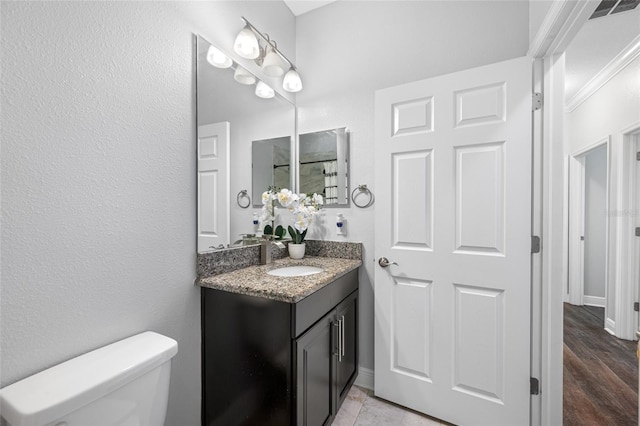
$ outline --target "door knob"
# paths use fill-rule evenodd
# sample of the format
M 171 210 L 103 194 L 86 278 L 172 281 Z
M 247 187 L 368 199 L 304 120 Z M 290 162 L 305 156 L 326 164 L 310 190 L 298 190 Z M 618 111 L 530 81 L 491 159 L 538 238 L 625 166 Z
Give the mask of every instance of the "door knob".
M 385 268 L 391 265 L 399 265 L 395 262 L 389 262 L 389 260 L 385 257 L 381 257 L 378 262 L 381 267 L 385 267 Z

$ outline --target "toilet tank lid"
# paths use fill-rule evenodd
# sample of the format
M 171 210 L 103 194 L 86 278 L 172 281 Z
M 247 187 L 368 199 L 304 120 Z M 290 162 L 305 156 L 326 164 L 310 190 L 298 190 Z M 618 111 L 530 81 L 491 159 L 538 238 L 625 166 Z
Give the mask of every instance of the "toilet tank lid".
M 0 414 L 12 425 L 21 426 L 46 424 L 80 408 L 119 388 L 171 359 L 177 352 L 178 346 L 175 340 L 157 333 L 148 331 L 105 346 L 62 363 L 17 382 L 0 390 Z

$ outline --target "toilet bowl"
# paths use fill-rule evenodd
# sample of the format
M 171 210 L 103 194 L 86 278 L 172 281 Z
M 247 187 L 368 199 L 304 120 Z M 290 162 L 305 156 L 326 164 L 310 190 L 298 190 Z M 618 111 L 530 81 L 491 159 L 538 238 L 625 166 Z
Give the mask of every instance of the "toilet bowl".
M 165 420 L 170 380 L 171 360 L 178 350 L 177 341 L 154 332 L 144 332 L 77 357 L 19 381 L 0 390 L 0 415 L 10 426 L 89 426 L 93 425 L 144 426 L 162 426 Z

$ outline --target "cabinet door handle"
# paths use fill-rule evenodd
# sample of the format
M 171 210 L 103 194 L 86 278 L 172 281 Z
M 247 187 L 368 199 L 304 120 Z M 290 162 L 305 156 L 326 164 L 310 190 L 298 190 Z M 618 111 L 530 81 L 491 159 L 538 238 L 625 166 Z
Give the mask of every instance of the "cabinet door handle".
M 341 326 L 339 321 L 335 321 L 331 324 L 334 328 L 334 332 L 332 334 L 333 350 L 332 355 L 337 356 L 340 358 L 341 350 L 340 346 L 341 340 L 340 336 L 341 332 Z M 335 327 L 337 327 L 339 331 L 335 332 L 335 331 Z M 335 338 L 337 336 L 337 343 L 336 345 Z M 335 351 L 336 349 L 337 347 L 337 352 Z
M 343 351 L 342 342 L 343 327 L 344 327 L 342 318 L 338 320 L 339 326 L 339 334 L 338 339 L 339 337 L 338 354 L 338 362 L 342 362 Z
M 340 321 L 342 326 L 341 341 L 341 354 L 343 358 L 345 355 L 345 321 L 344 316 L 341 316 L 341 320 Z

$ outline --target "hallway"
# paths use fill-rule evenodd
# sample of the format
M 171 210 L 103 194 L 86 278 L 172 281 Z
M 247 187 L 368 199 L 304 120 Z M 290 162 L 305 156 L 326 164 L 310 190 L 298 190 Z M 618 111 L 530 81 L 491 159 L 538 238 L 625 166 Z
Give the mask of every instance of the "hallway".
M 604 319 L 604 309 L 590 306 L 577 306 L 564 303 L 564 376 L 563 380 L 564 390 L 564 425 L 606 425 L 625 426 L 638 424 L 638 361 L 636 357 L 636 342 L 622 340 L 612 336 L 603 329 Z

